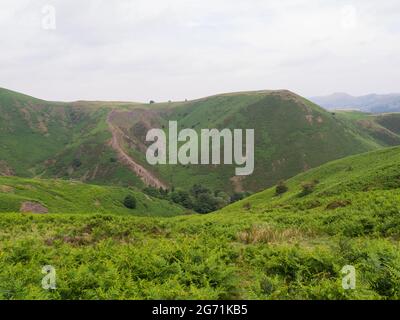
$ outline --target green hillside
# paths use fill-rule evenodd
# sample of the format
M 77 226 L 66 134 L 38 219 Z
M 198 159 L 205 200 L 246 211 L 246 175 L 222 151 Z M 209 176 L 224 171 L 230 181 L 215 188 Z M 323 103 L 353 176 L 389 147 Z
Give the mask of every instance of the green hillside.
M 370 116 L 366 114 L 330 113 L 307 100 L 287 90 L 243 92 L 222 94 L 191 101 L 154 103 L 150 104 L 123 102 L 82 101 L 66 103 L 44 101 L 0 88 L 0 175 L 12 175 L 26 177 L 73 179 L 95 184 L 143 187 L 151 181 L 158 187 L 188 189 L 194 184 L 202 184 L 215 191 L 222 190 L 229 193 L 244 191 L 259 191 L 289 177 L 332 160 L 355 154 L 400 144 L 400 128 L 394 115 Z M 146 132 L 152 128 L 167 128 L 169 119 L 178 121 L 179 129 L 192 128 L 198 131 L 205 128 L 255 129 L 255 169 L 253 175 L 242 177 L 235 176 L 235 165 L 168 165 L 150 166 L 145 159 L 145 153 L 149 143 L 145 141 Z
M 393 147 L 372 152 L 353 156 L 327 163 L 319 167 L 298 175 L 284 182 L 289 190 L 278 197 L 275 193 L 275 188 L 271 188 L 243 200 L 257 207 L 260 202 L 261 206 L 269 206 L 274 207 L 283 205 L 287 206 L 307 203 L 318 198 L 320 204 L 314 208 L 326 206 L 336 197 L 340 198 L 347 194 L 350 196 L 359 196 L 370 195 L 375 193 L 388 193 L 395 194 L 400 186 L 400 147 Z M 314 182 L 314 187 L 312 191 L 309 195 L 302 195 L 303 184 L 311 182 Z M 244 203 L 239 202 L 222 209 L 230 212 Z
M 400 144 L 400 113 L 373 114 L 356 111 L 340 111 L 336 113 L 338 118 L 346 121 L 350 121 L 350 125 L 362 135 L 363 135 L 369 139 L 375 140 L 379 144 L 383 146 L 394 146 Z
M 170 216 L 184 214 L 184 209 L 169 202 L 145 195 L 141 192 L 125 188 L 117 187 L 109 187 L 85 184 L 78 181 L 28 179 L 12 177 L 0 177 L 0 212 L 19 212 L 25 203 L 28 206 L 39 205 L 39 213 L 41 207 L 45 208 L 45 212 L 54 213 L 97 213 L 137 215 L 152 216 Z M 128 195 L 133 195 L 137 202 L 135 209 L 128 209 L 123 204 L 123 200 Z
M 287 192 L 277 196 L 275 188 L 268 189 L 214 213 L 206 215 L 191 215 L 167 218 L 105 215 L 40 215 L 2 214 L 0 221 L 0 297 L 6 299 L 42 298 L 47 299 L 288 299 L 400 299 L 400 148 L 396 147 L 355 156 L 331 162 L 290 179 L 286 182 Z M 41 289 L 41 267 L 48 264 L 55 266 L 57 273 L 57 290 L 45 291 Z M 356 288 L 347 290 L 342 287 L 342 267 L 352 265 L 356 271 Z
M 135 104 L 110 102 L 79 102 L 69 103 L 49 102 L 37 99 L 4 89 L 0 89 L 0 175 L 13 175 L 27 177 L 43 176 L 49 178 L 55 178 L 78 179 L 95 183 L 126 185 L 134 184 L 141 185 L 140 180 L 130 171 L 116 162 L 114 152 L 107 143 L 111 137 L 105 120 L 111 108 L 122 108 L 126 106 L 133 106 Z
M 153 172 L 168 185 L 188 188 L 194 183 L 201 183 L 216 190 L 221 189 L 229 192 L 247 190 L 256 191 L 274 184 L 281 179 L 287 178 L 331 160 L 354 154 L 376 149 L 387 145 L 383 140 L 374 137 L 363 130 L 350 119 L 339 117 L 322 109 L 309 101 L 291 92 L 283 90 L 277 91 L 243 92 L 218 95 L 197 100 L 178 103 L 162 104 L 158 107 L 151 105 L 150 109 L 146 106 L 139 107 L 134 111 L 118 111 L 113 118 L 113 123 L 125 133 L 125 147 L 128 153 L 144 166 Z M 146 149 L 145 134 L 150 127 L 168 128 L 168 120 L 178 121 L 179 129 L 188 128 L 196 129 L 198 133 L 204 128 L 231 128 L 255 128 L 255 171 L 251 176 L 236 178 L 234 172 L 235 165 L 216 166 L 212 165 L 186 166 L 181 165 L 171 166 L 162 165 L 154 167 L 147 166 L 144 154 Z

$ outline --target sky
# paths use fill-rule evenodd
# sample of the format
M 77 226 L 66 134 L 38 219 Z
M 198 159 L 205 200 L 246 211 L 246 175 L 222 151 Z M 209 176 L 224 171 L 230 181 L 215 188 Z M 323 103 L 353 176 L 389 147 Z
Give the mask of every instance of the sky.
M 351 1 L 329 0 L 159 0 L 0 0 L 0 86 L 44 99 L 65 101 L 82 100 L 159 101 L 192 99 L 225 92 L 272 89 L 288 89 L 306 97 L 345 92 L 355 95 L 400 92 L 400 0 L 357 0 Z

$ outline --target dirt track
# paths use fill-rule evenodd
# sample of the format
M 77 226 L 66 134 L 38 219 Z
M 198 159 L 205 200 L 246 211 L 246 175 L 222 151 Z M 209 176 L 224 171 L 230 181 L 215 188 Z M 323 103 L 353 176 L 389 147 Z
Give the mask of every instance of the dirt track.
M 154 186 L 152 187 L 167 189 L 167 185 L 162 182 L 157 178 L 150 172 L 142 166 L 133 160 L 123 149 L 122 144 L 123 138 L 125 135 L 123 131 L 112 123 L 112 116 L 115 111 L 113 109 L 108 115 L 107 119 L 107 123 L 112 134 L 112 138 L 110 142 L 110 146 L 115 150 L 118 156 L 118 160 L 125 165 L 138 176 L 139 176 L 144 183 L 149 186 Z

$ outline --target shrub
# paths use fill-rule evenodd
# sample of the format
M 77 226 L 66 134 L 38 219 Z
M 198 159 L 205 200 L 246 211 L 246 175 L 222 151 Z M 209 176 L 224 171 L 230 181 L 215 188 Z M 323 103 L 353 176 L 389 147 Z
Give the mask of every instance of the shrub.
M 192 209 L 193 207 L 193 203 L 192 199 L 187 191 L 179 190 L 172 192 L 170 196 L 172 201 L 175 203 L 179 204 L 188 209 Z
M 251 208 L 251 204 L 248 202 L 246 202 L 245 204 L 244 202 L 243 209 L 248 210 L 252 209 Z
M 230 202 L 233 203 L 237 201 L 239 201 L 251 195 L 251 193 L 249 192 L 235 192 L 230 198 Z
M 276 195 L 280 195 L 288 191 L 288 187 L 286 186 L 285 181 L 281 180 L 282 181 L 279 181 L 276 187 L 276 192 L 275 190 Z
M 200 184 L 194 184 L 190 190 L 190 192 L 193 196 L 197 198 L 200 194 L 211 193 L 211 190 L 207 188 Z
M 142 191 L 146 194 L 153 197 L 158 198 L 162 198 L 162 196 L 159 189 L 156 188 L 151 186 L 147 186 L 149 187 L 145 187 Z
M 300 196 L 305 196 L 312 193 L 314 191 L 315 187 L 318 183 L 318 180 L 312 180 L 314 181 L 306 182 L 302 183 L 302 193 L 301 191 Z
M 75 158 L 72 162 L 72 166 L 75 168 L 79 168 L 82 164 L 81 160 L 76 158 L 76 160 Z
M 212 194 L 208 193 L 202 193 L 196 198 L 196 202 L 194 207 L 195 211 L 199 212 L 200 213 L 208 213 L 217 210 L 218 202 L 217 200 Z
M 131 209 L 135 209 L 136 207 L 136 201 L 135 197 L 131 195 L 127 195 L 124 200 L 123 203 L 125 207 Z

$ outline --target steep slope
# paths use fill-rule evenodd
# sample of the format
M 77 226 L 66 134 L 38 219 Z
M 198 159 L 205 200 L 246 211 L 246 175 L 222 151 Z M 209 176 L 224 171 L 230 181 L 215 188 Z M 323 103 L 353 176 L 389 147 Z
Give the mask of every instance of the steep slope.
M 135 103 L 115 102 L 78 102 L 70 103 L 50 102 L 37 99 L 4 89 L 0 89 L 0 174 L 28 177 L 40 176 L 50 178 L 78 179 L 95 183 L 126 185 L 142 185 L 140 179 L 127 168 L 117 163 L 115 153 L 108 143 L 111 138 L 111 134 L 106 123 L 107 116 L 112 108 L 127 108 L 134 107 Z
M 144 184 L 155 188 L 159 188 L 168 189 L 167 185 L 159 180 L 154 174 L 139 164 L 131 157 L 125 152 L 123 147 L 121 144 L 123 139 L 126 138 L 130 139 L 120 128 L 113 125 L 113 118 L 115 113 L 115 109 L 109 113 L 107 119 L 107 123 L 112 134 L 110 145 L 114 150 L 116 152 L 121 163 L 127 166 L 139 177 L 140 177 Z
M 117 187 L 109 187 L 86 184 L 76 181 L 51 180 L 33 179 L 27 179 L 12 177 L 0 177 L 0 212 L 18 212 L 55 213 L 82 213 L 86 214 L 95 213 L 120 214 L 151 216 L 170 216 L 179 215 L 184 213 L 184 209 L 167 201 L 147 196 L 140 192 L 134 190 Z M 123 204 L 123 200 L 128 195 L 133 195 L 137 202 L 136 209 L 128 209 Z
M 13 173 L 17 175 L 27 175 L 32 174 L 30 171 L 36 163 L 46 160 L 62 150 L 68 142 L 72 139 L 75 129 L 72 125 L 75 114 L 71 110 L 67 110 L 62 104 L 55 103 L 51 103 L 23 95 L 4 89 L 0 89 L 0 153 L 3 166 L 10 168 L 8 173 Z
M 258 210 L 272 208 L 307 209 L 325 210 L 331 204 L 338 200 L 338 208 L 342 207 L 339 201 L 349 199 L 348 203 L 342 203 L 344 207 L 355 209 L 359 206 L 369 210 L 375 208 L 369 200 L 375 201 L 375 197 L 384 200 L 380 196 L 391 194 L 387 201 L 381 209 L 392 211 L 400 208 L 398 203 L 394 203 L 400 194 L 400 147 L 394 147 L 348 157 L 328 163 L 304 173 L 298 175 L 286 181 L 288 191 L 278 196 L 275 188 L 270 188 L 252 196 L 241 202 L 226 207 L 222 211 L 230 212 L 238 210 L 244 211 L 241 207 L 245 201 Z M 312 184 L 311 192 L 303 192 L 306 184 Z M 368 200 L 363 204 L 361 199 Z M 355 199 L 353 206 L 351 198 Z
M 248 299 L 393 299 L 400 300 L 400 148 L 396 147 L 341 159 L 303 173 L 287 181 L 288 191 L 280 196 L 275 196 L 275 188 L 266 190 L 217 212 L 206 215 L 191 215 L 166 218 L 105 215 L 38 215 L 2 214 L 0 221 L 0 298 L 7 299 Z M 41 290 L 40 281 L 42 275 L 39 271 L 44 261 L 57 269 L 57 290 Z M 348 290 L 341 285 L 347 272 L 344 266 L 354 266 L 356 280 L 354 289 Z M 302 194 L 302 185 L 314 181 L 316 187 L 307 194 Z
M 119 120 L 115 118 L 115 125 L 120 127 L 133 143 L 127 142 L 130 147 L 127 151 L 146 167 L 144 152 L 146 144 L 144 140 L 146 129 L 152 127 L 167 128 L 167 120 L 176 120 L 180 129 L 189 128 L 195 129 L 198 133 L 204 128 L 255 129 L 255 171 L 251 176 L 235 177 L 234 169 L 235 165 L 157 166 L 152 169 L 168 184 L 188 188 L 194 183 L 201 183 L 216 189 L 221 189 L 229 192 L 245 190 L 256 191 L 272 185 L 281 179 L 287 178 L 328 161 L 349 155 L 379 148 L 381 143 L 365 134 L 345 119 L 338 118 L 303 98 L 288 91 L 272 91 L 247 92 L 218 95 L 193 101 L 183 102 L 177 105 L 172 104 L 149 110 L 144 106 L 135 111 L 134 115 L 129 111 L 120 112 Z M 144 119 L 134 122 L 133 118 Z M 133 119 L 128 124 L 127 119 Z
M 148 184 L 166 188 L 187 188 L 198 182 L 216 190 L 223 190 L 231 193 L 235 191 L 258 191 L 275 183 L 328 161 L 346 156 L 400 143 L 398 137 L 387 128 L 382 137 L 380 130 L 385 127 L 379 124 L 379 129 L 374 135 L 362 125 L 354 124 L 354 120 L 328 112 L 307 100 L 287 90 L 244 92 L 222 94 L 191 101 L 144 104 L 123 102 L 82 101 L 69 103 L 47 102 L 0 88 L 0 174 L 33 177 L 75 179 L 92 183 L 142 187 Z M 146 132 L 152 128 L 168 128 L 168 120 L 178 121 L 179 129 L 192 128 L 199 132 L 203 128 L 255 129 L 255 169 L 253 175 L 242 177 L 235 176 L 235 165 L 167 165 L 151 166 L 146 162 L 145 153 L 149 143 L 145 141 Z
M 356 130 L 368 140 L 373 140 L 377 143 L 383 146 L 395 146 L 400 144 L 400 114 L 395 113 L 379 114 L 373 114 L 356 111 L 342 111 L 336 112 L 336 116 L 346 121 Z

